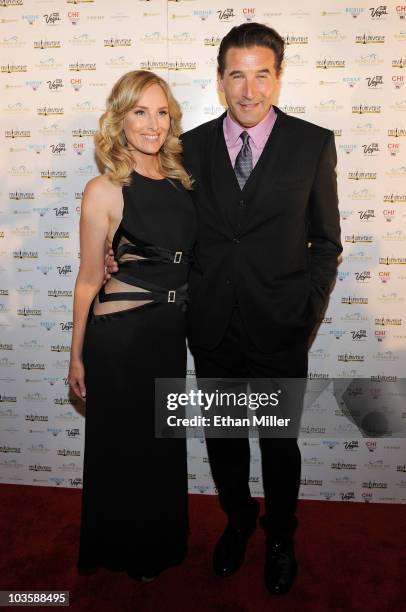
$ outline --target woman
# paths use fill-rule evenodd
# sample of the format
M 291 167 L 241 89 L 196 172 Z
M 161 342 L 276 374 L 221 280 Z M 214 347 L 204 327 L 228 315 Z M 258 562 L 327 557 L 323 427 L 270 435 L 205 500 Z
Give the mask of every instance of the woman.
M 154 378 L 184 378 L 186 371 L 185 315 L 186 283 L 192 246 L 195 239 L 196 221 L 190 193 L 191 180 L 181 164 L 180 125 L 181 111 L 166 82 L 150 71 L 134 71 L 126 74 L 113 86 L 96 138 L 96 153 L 106 172 L 88 182 L 83 195 L 80 224 L 80 242 L 81 262 L 74 293 L 74 323 L 68 381 L 76 395 L 86 399 L 86 420 L 81 529 L 78 568 L 89 571 L 99 565 L 128 572 L 133 577 L 150 579 L 166 568 L 181 562 L 187 550 L 187 480 L 185 439 L 156 439 L 154 428 Z M 112 246 L 119 270 L 103 286 L 105 253 Z

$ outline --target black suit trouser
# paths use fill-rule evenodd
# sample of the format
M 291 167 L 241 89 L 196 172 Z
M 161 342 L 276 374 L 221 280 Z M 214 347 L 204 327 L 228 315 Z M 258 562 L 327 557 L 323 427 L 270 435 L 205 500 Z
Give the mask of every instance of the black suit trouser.
M 238 307 L 234 307 L 225 335 L 218 346 L 211 350 L 191 345 L 190 348 L 194 358 L 197 378 L 233 377 L 252 378 L 265 378 L 272 377 L 305 379 L 307 375 L 308 360 L 307 345 L 301 344 L 281 350 L 280 345 L 273 350 L 271 341 L 269 352 L 263 353 L 259 351 L 249 338 Z M 259 440 L 261 455 L 263 484 L 266 513 L 261 522 L 267 532 L 292 532 L 297 525 L 296 510 L 301 471 L 301 456 L 296 437 L 290 438 L 264 437 L 260 435 Z M 208 456 L 214 481 L 217 488 L 221 505 L 231 521 L 236 524 L 244 524 L 252 515 L 253 504 L 249 487 L 250 457 L 249 438 L 218 438 L 206 437 Z

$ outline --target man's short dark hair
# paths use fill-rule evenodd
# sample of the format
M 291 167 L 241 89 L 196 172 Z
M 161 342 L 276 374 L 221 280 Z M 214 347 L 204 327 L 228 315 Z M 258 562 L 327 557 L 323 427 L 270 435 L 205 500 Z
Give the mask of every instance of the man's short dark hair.
M 275 54 L 275 67 L 277 75 L 281 72 L 281 68 L 284 55 L 284 40 L 275 30 L 263 24 L 250 22 L 239 25 L 232 28 L 221 41 L 217 58 L 218 64 L 218 70 L 221 76 L 224 74 L 225 66 L 225 56 L 229 48 L 234 47 L 240 48 L 258 46 L 266 47 L 272 49 Z

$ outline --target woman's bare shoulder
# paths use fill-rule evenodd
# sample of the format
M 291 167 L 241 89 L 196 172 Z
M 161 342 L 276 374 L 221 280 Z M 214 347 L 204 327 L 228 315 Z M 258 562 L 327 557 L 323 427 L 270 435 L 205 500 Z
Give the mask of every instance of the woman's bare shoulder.
M 116 195 L 121 193 L 121 186 L 116 184 L 112 182 L 107 174 L 103 174 L 95 177 L 88 181 L 85 187 L 84 195 L 90 196 L 94 195 L 100 197 L 106 197 L 111 198 L 112 195 Z
M 117 210 L 122 207 L 122 190 L 120 186 L 112 182 L 107 175 L 101 175 L 91 179 L 86 185 L 83 193 L 82 206 L 82 211 L 84 214 L 104 211 L 110 217 L 114 217 Z

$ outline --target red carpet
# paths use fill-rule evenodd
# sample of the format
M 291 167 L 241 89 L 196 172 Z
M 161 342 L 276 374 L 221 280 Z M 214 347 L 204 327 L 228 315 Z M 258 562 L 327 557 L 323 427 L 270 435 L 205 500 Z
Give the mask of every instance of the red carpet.
M 262 581 L 262 569 L 264 558 L 263 533 L 259 528 L 250 541 L 245 564 L 233 577 L 218 579 L 211 571 L 211 550 L 224 525 L 224 519 L 214 496 L 190 496 L 191 533 L 189 557 L 181 566 L 169 570 L 151 583 L 140 584 L 132 580 L 124 573 L 113 573 L 102 569 L 92 576 L 78 576 L 75 565 L 79 528 L 81 490 L 0 484 L 1 511 L 0 516 L 1 550 L 0 567 L 0 590 L 70 590 L 70 610 L 98 612 L 261 612 L 267 610 L 311 612 L 327 611 L 398 612 L 406 611 L 406 507 L 402 505 L 366 504 L 342 502 L 301 501 L 299 505 L 299 527 L 296 538 L 299 575 L 294 588 L 288 595 L 278 598 L 267 594 Z

